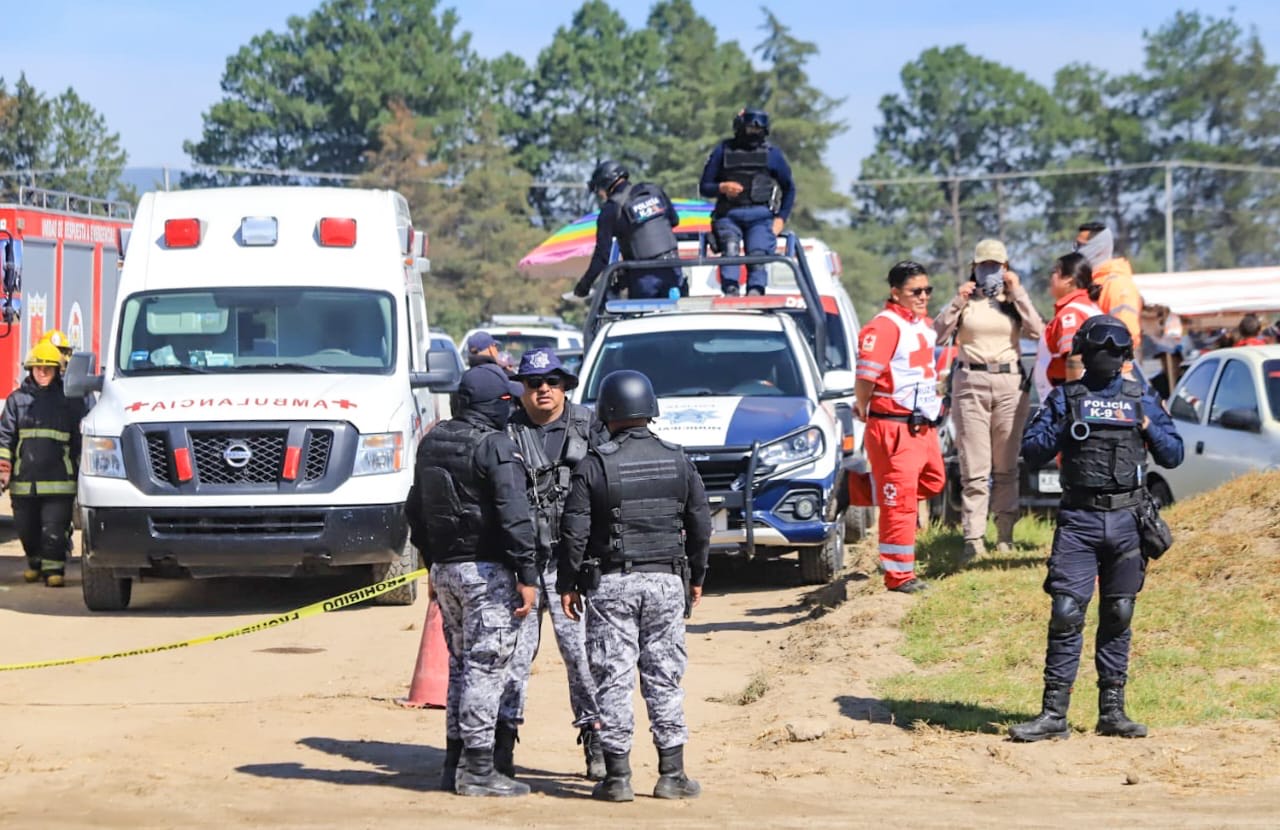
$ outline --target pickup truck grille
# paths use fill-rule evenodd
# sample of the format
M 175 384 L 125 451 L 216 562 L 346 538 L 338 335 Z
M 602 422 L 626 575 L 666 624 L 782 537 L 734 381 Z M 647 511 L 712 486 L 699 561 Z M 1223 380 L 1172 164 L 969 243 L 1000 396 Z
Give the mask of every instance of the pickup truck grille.
M 728 460 L 695 460 L 694 463 L 707 491 L 740 490 L 746 474 L 748 463 L 747 458 Z

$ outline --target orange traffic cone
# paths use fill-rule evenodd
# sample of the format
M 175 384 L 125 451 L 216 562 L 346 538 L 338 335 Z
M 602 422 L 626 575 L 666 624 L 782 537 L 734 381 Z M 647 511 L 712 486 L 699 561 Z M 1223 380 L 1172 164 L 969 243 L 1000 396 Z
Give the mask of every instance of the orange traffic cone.
M 443 708 L 446 704 L 449 675 L 449 656 L 443 630 L 441 613 L 438 603 L 433 600 L 429 604 L 418 656 L 415 666 L 408 696 L 395 701 L 406 708 Z

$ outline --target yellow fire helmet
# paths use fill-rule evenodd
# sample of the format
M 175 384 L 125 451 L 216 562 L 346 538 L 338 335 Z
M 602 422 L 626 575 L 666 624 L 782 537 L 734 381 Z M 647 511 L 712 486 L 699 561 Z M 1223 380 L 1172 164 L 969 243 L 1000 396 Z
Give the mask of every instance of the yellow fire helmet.
M 72 347 L 66 334 L 60 330 L 54 329 L 45 332 L 40 341 L 42 343 L 49 343 L 61 350 L 71 352 Z
M 27 369 L 38 366 L 60 367 L 62 361 L 61 354 L 56 346 L 49 342 L 41 341 L 30 350 L 23 365 Z

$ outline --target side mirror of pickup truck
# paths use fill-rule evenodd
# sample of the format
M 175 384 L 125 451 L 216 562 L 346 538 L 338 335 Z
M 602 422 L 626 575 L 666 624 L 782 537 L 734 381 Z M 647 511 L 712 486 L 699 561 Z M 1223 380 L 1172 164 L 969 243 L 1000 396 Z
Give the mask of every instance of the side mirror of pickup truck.
M 86 394 L 101 392 L 104 384 L 104 374 L 93 374 L 97 366 L 96 354 L 91 352 L 77 352 L 71 356 L 64 381 L 64 391 L 67 397 L 76 398 L 83 398 Z
M 410 384 L 413 389 L 424 388 L 437 393 L 456 392 L 462 375 L 458 369 L 456 355 L 447 349 L 432 349 L 427 354 L 427 371 L 410 373 Z
M 823 375 L 823 389 L 820 395 L 821 400 L 828 400 L 853 396 L 856 379 L 854 372 L 844 370 L 830 370 Z

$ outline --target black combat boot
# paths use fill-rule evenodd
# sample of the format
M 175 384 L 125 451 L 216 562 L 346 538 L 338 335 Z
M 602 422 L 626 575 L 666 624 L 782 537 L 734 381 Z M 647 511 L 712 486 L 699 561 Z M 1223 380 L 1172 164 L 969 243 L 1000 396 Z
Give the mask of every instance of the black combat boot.
M 463 749 L 463 743 L 461 739 L 447 738 L 445 758 L 441 773 L 440 786 L 442 790 L 451 792 L 455 791 L 456 776 Z
M 1125 712 L 1124 681 L 1106 680 L 1099 680 L 1099 718 L 1095 728 L 1098 735 L 1131 738 L 1147 737 L 1148 732 L 1147 727 L 1130 719 Z
M 514 778 L 515 774 L 514 763 L 514 747 L 519 740 L 518 729 L 514 726 L 499 720 L 495 732 L 494 767 L 497 772 L 505 776 Z
M 601 781 L 605 779 L 607 775 L 603 750 L 600 740 L 598 722 L 581 726 L 578 742 L 583 748 L 586 764 L 586 776 L 588 780 Z
M 611 802 L 629 802 L 634 800 L 634 794 L 631 784 L 631 769 L 629 763 L 629 753 L 614 754 L 606 751 L 603 755 L 606 772 L 605 778 L 593 788 L 591 795 L 593 799 Z
M 457 774 L 455 791 L 458 795 L 478 797 L 506 797 L 527 795 L 530 791 L 529 786 L 499 773 L 494 769 L 494 752 L 492 748 L 465 748 L 463 752 L 462 765 Z
M 683 744 L 665 749 L 658 748 L 660 778 L 655 785 L 653 797 L 663 799 L 681 799 L 696 798 L 700 793 L 700 786 L 697 781 L 688 778 L 684 769 Z
M 1068 739 L 1070 730 L 1066 717 L 1070 702 L 1071 686 L 1064 684 L 1046 682 L 1043 694 L 1042 711 L 1038 716 L 1030 721 L 1014 725 L 1009 728 L 1009 735 L 1012 740 L 1020 742 L 1032 742 L 1047 739 Z

